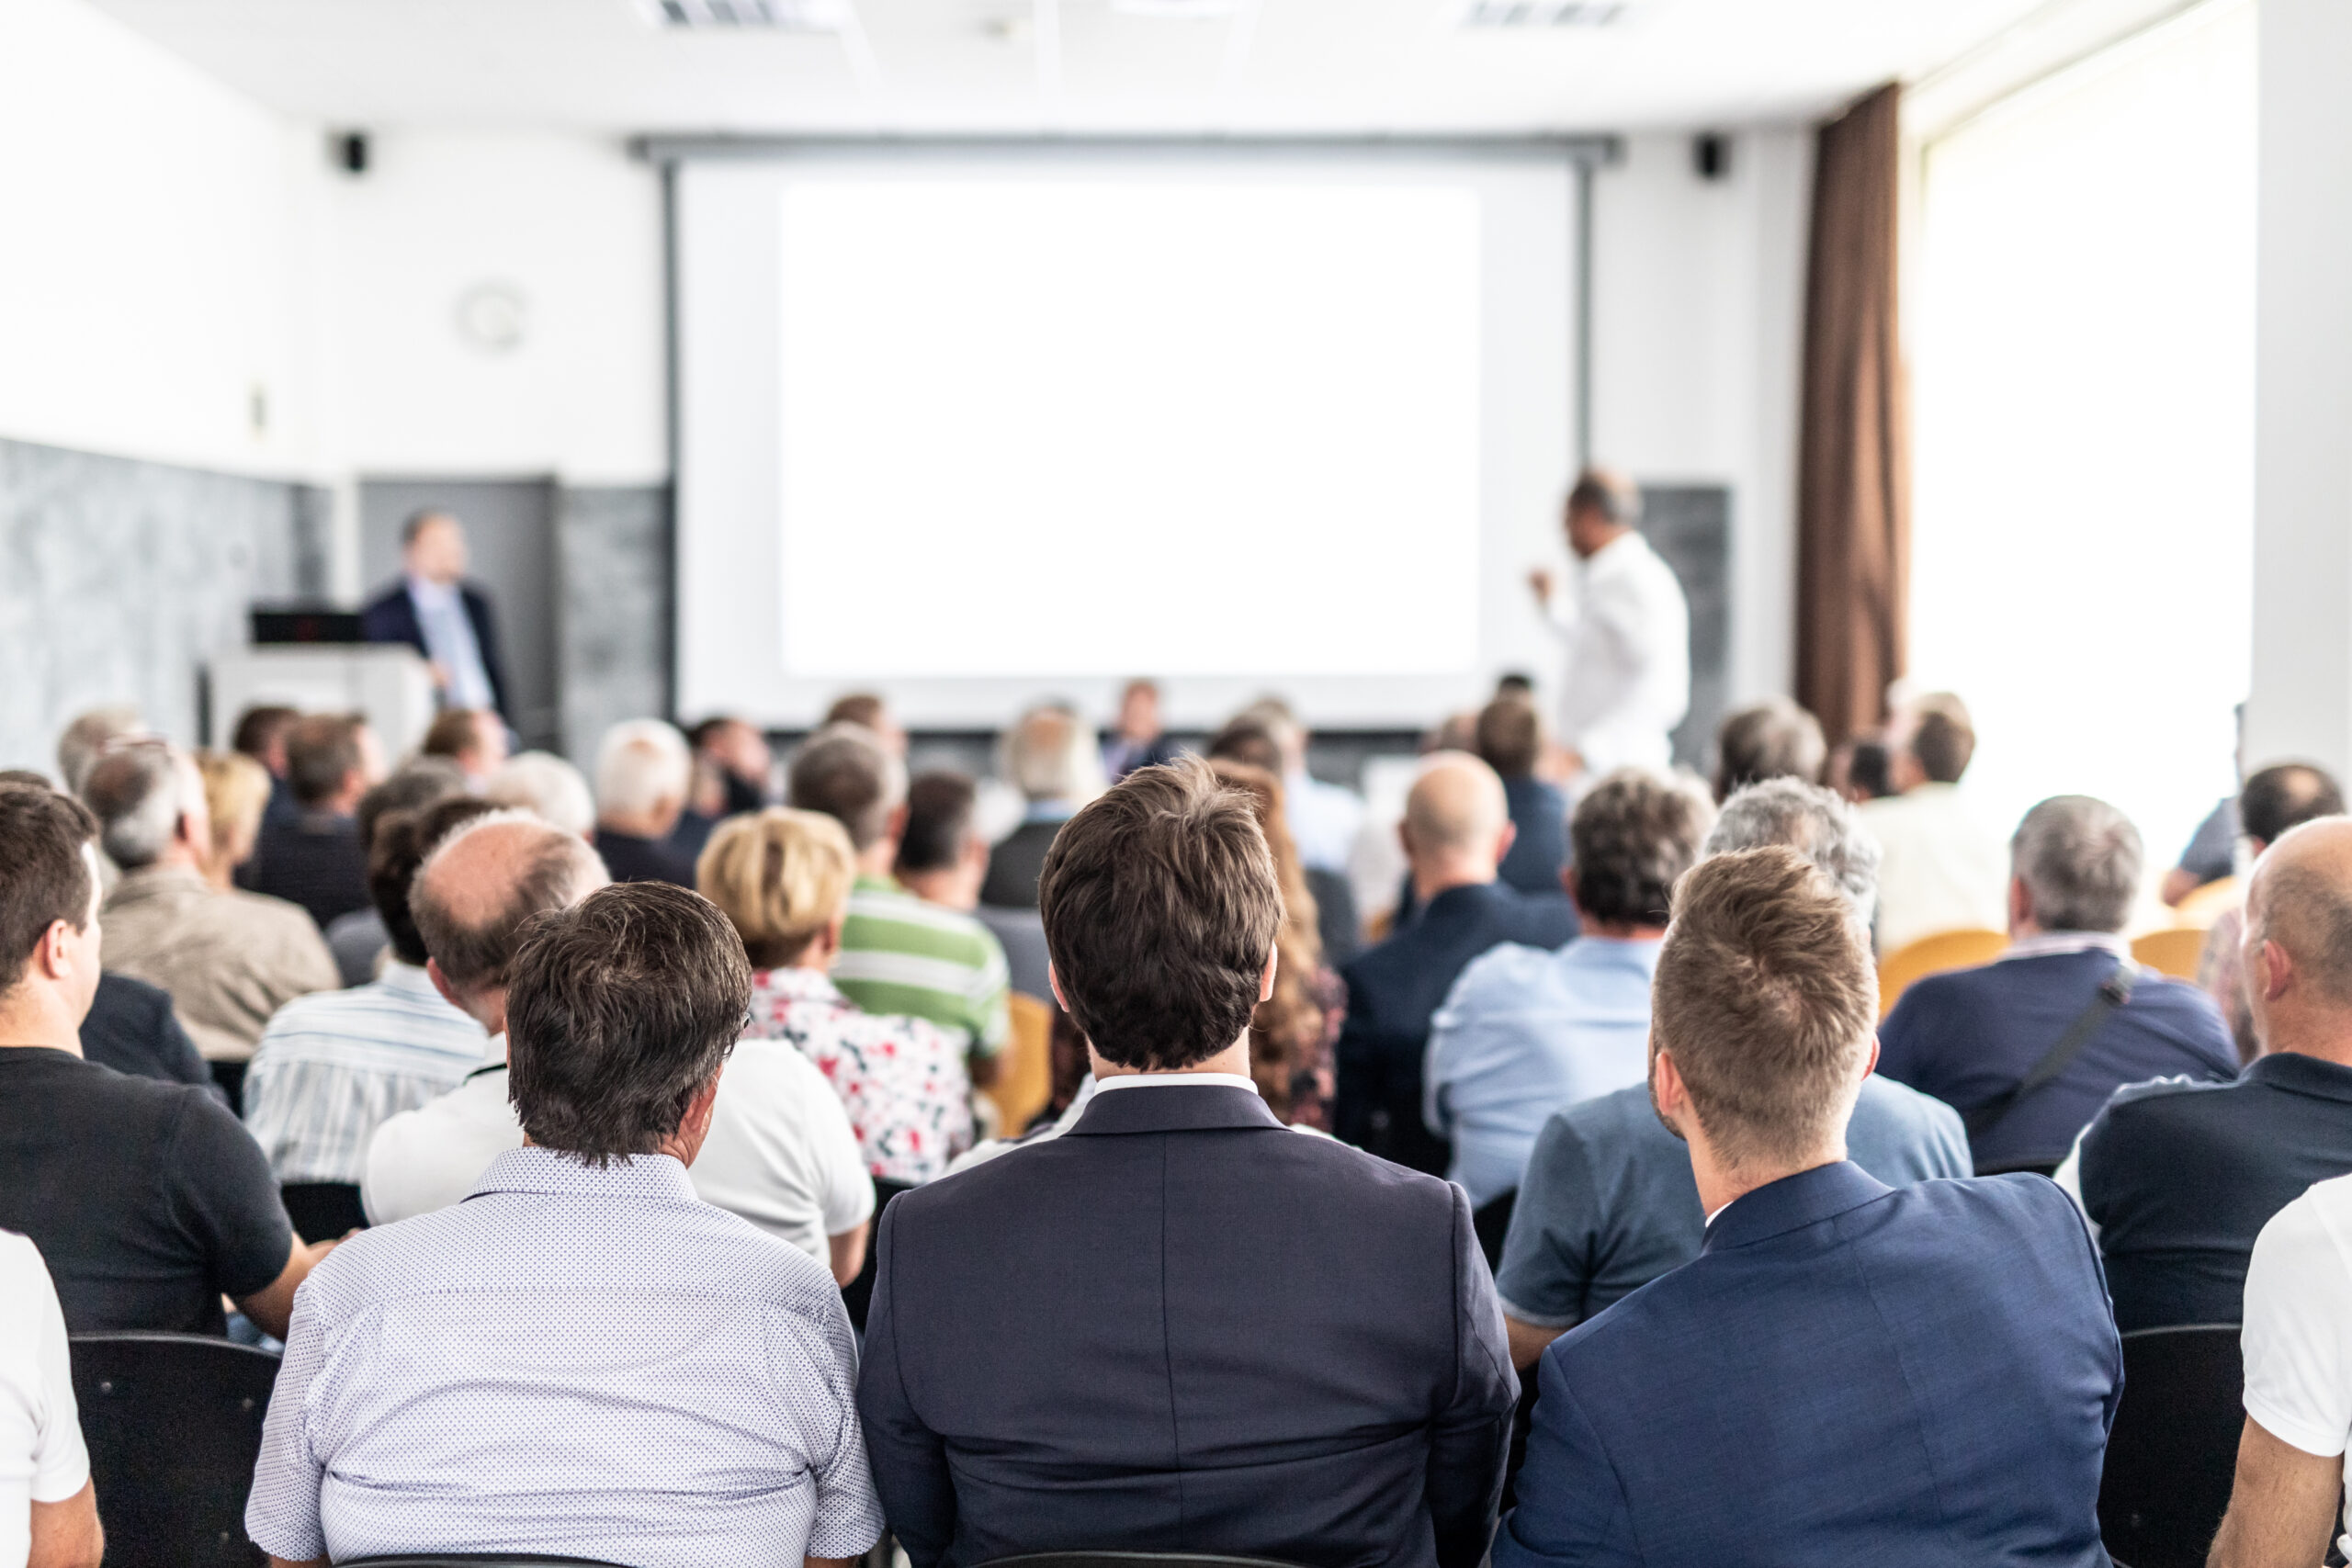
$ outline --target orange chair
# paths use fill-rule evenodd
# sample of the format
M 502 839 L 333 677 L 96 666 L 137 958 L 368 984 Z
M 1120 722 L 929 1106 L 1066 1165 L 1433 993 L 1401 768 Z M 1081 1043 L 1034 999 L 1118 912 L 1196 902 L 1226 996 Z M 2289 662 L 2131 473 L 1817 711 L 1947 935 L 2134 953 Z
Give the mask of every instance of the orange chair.
M 2148 931 L 2131 943 L 2132 956 L 2141 964 L 2176 979 L 2196 980 L 2208 933 L 2204 929 L 2184 926 Z
M 978 1091 L 994 1104 L 1000 1115 L 1001 1136 L 1018 1136 L 1051 1098 L 1050 1035 L 1053 1015 L 1052 1005 L 1041 999 L 1017 991 L 1009 997 L 1010 1034 L 1000 1062 L 996 1082 Z
M 2185 897 L 2173 911 L 2178 925 L 2201 931 L 2211 928 L 2222 914 L 2243 902 L 2244 887 L 2240 878 L 2231 875 L 2199 886 Z
M 1920 937 L 1880 960 L 1881 1019 L 1891 1013 L 1905 990 L 1917 980 L 1934 974 L 1978 965 L 1995 960 L 2009 944 L 2007 934 L 1987 929 L 1960 929 Z

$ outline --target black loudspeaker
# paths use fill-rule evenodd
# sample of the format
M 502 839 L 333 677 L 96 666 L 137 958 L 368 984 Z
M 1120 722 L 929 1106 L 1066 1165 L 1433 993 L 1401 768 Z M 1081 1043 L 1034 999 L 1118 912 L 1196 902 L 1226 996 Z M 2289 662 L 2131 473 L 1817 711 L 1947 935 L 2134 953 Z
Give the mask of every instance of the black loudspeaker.
M 369 152 L 368 137 L 363 132 L 347 132 L 336 134 L 333 140 L 334 162 L 345 172 L 355 176 L 365 174 L 368 166 Z
M 1719 133 L 1706 132 L 1693 138 L 1693 162 L 1695 172 L 1702 180 L 1714 181 L 1724 177 L 1729 174 L 1730 159 L 1730 144 L 1728 139 Z

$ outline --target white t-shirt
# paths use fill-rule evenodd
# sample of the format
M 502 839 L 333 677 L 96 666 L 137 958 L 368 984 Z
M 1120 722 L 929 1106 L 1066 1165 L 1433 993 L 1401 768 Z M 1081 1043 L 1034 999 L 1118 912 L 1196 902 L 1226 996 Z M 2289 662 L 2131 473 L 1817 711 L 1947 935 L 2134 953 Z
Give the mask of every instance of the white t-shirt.
M 2245 1370 L 2244 1404 L 2248 1415 L 2273 1437 L 2319 1458 L 2344 1455 L 2352 1438 L 2352 1176 L 2318 1182 L 2276 1215 L 2263 1227 L 2254 1250 L 2245 1286 L 2242 1338 Z M 2346 1517 L 2341 1545 L 2352 1553 L 2352 1517 Z
M 1956 929 L 2007 930 L 2009 857 L 2004 839 L 1984 823 L 1957 785 L 1929 782 L 1918 785 L 1904 795 L 1868 802 L 1860 807 L 1860 819 L 1882 847 L 1875 933 L 1880 952 L 1890 954 L 1919 938 Z
M 23 1565 L 30 1554 L 30 1505 L 60 1503 L 77 1495 L 89 1480 L 89 1467 L 71 1379 L 66 1330 L 51 1277 L 35 1246 L 23 1235 L 0 1231 L 0 1564 Z
M 852 1229 L 873 1214 L 874 1189 L 844 1109 L 819 1069 L 787 1042 L 746 1040 L 738 1043 L 723 1075 L 710 1134 L 689 1172 L 698 1195 L 824 1262 L 829 1262 L 828 1237 Z M 449 1094 L 384 1122 L 370 1141 L 362 1184 L 362 1204 L 371 1223 L 381 1224 L 449 1206 L 464 1199 L 496 1156 L 523 1145 L 523 1133 L 508 1097 L 507 1073 L 500 1066 L 477 1073 Z

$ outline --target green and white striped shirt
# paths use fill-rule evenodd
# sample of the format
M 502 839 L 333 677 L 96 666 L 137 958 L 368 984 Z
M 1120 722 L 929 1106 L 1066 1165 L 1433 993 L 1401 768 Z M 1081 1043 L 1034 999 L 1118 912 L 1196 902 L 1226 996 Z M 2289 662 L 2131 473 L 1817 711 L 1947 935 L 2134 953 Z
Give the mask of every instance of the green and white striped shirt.
M 869 1013 L 910 1015 L 961 1032 L 978 1054 L 991 1056 L 1002 1048 L 1008 1034 L 1008 971 L 1005 956 L 996 936 L 974 918 L 919 899 L 892 879 L 860 875 L 854 886 L 839 955 L 830 974 L 836 987 L 861 1009 Z

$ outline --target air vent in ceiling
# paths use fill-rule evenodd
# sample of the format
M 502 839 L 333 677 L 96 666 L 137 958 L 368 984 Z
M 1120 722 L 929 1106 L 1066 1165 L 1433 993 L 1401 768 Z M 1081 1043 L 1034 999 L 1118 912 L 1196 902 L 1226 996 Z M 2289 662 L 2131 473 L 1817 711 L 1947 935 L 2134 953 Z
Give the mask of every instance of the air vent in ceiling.
M 1460 27 L 1480 30 L 1575 28 L 1600 28 L 1618 23 L 1634 7 L 1633 0 L 1470 0 L 1462 12 Z
M 839 0 L 640 0 L 640 7 L 650 20 L 662 28 L 708 30 L 753 30 L 831 33 L 840 29 Z

